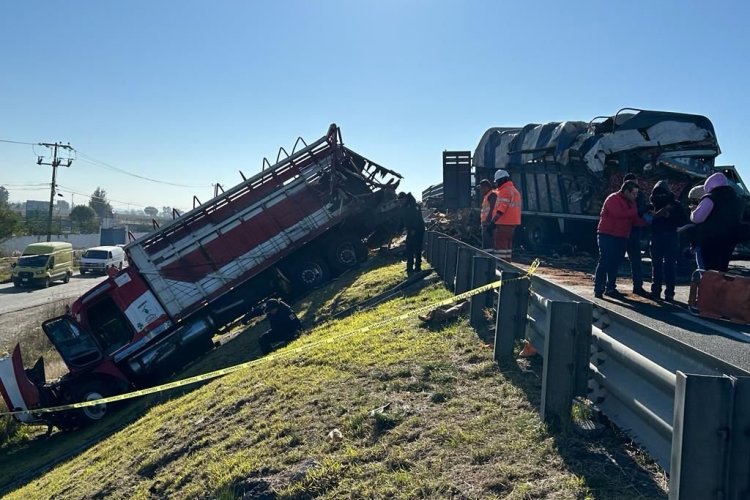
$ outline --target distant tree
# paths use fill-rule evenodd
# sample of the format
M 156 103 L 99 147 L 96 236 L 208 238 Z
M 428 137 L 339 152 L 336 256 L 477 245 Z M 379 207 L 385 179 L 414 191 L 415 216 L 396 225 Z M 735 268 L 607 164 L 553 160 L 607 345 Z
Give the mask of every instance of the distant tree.
M 106 191 L 98 186 L 93 193 L 89 202 L 88 205 L 96 214 L 100 219 L 114 216 L 112 207 L 106 198 Z
M 144 212 L 151 217 L 155 217 L 159 214 L 159 210 L 155 207 L 151 206 L 147 206 L 149 207 L 144 208 Z
M 8 207 L 6 203 L 2 203 L 0 206 L 0 240 L 13 236 L 15 234 L 20 234 L 23 230 L 23 220 L 21 215 Z
M 81 233 L 95 232 L 98 228 L 97 215 L 93 208 L 85 205 L 76 205 L 71 211 L 69 216 L 72 226 Z
M 9 193 L 7 189 L 3 186 L 0 186 L 0 206 L 4 206 L 8 204 L 9 197 Z
M 171 218 L 172 214 L 172 207 L 168 206 L 163 206 L 162 209 L 161 216 L 164 218 Z

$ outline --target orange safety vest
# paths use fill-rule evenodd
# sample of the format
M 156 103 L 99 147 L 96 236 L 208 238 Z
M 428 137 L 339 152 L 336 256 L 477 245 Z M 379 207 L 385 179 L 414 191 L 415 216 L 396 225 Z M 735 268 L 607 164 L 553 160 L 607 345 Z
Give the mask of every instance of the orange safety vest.
M 497 197 L 493 217 L 501 213 L 495 221 L 496 225 L 520 225 L 521 221 L 521 198 L 520 194 L 511 181 L 508 181 L 495 190 Z
M 480 223 L 483 224 L 485 220 L 487 220 L 490 214 L 491 207 L 490 207 L 488 199 L 489 195 L 495 191 L 493 190 L 488 190 L 488 191 L 483 198 L 481 209 L 480 218 Z

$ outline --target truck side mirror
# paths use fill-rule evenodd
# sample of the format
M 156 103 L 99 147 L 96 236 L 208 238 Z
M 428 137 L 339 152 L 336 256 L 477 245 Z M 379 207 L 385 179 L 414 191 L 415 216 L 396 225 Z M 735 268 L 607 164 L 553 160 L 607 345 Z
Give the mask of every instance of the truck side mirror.
M 18 263 L 15 262 L 11 263 L 11 268 L 15 268 L 17 264 Z

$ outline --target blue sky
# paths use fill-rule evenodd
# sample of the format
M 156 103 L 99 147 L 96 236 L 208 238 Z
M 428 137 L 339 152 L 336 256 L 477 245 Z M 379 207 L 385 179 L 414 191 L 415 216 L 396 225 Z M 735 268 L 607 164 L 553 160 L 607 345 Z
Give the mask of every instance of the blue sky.
M 0 139 L 27 142 L 70 142 L 82 155 L 58 175 L 60 190 L 68 202 L 83 203 L 98 185 L 107 191 L 114 208 L 190 207 L 193 194 L 203 201 L 212 197 L 212 182 L 230 186 L 240 181 L 238 169 L 249 175 L 259 171 L 263 156 L 275 159 L 279 146 L 289 149 L 299 135 L 311 141 L 322 136 L 332 121 L 340 125 L 346 145 L 405 176 L 403 187 L 416 193 L 441 179 L 441 152 L 446 149 L 474 149 L 487 127 L 567 120 L 587 120 L 628 106 L 703 114 L 713 121 L 723 153 L 718 162 L 737 165 L 746 181 L 750 180 L 749 101 L 750 3 L 737 1 L 521 2 L 479 1 L 166 1 L 80 2 L 5 2 L 0 15 Z M 36 154 L 47 154 L 44 148 L 0 142 L 0 185 L 6 185 L 12 201 L 49 198 L 50 167 L 36 166 Z M 106 167 L 100 161 L 128 172 L 189 187 L 144 181 Z

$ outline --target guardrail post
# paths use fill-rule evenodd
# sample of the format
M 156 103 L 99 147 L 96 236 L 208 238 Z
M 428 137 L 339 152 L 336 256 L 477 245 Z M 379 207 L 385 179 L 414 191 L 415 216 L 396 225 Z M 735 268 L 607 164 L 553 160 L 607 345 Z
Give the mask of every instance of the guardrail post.
M 448 238 L 441 236 L 437 236 L 436 252 L 434 256 L 434 261 L 435 262 L 431 263 L 433 267 L 441 278 L 444 278 L 445 274 L 445 251 L 447 243 Z
M 727 466 L 730 426 L 730 415 L 732 411 L 732 382 L 730 378 L 704 375 L 684 374 L 678 370 L 676 377 L 672 446 L 671 456 L 669 498 L 674 500 L 730 498 L 726 489 L 729 471 Z
M 569 426 L 571 419 L 571 408 L 573 399 L 577 396 L 585 394 L 588 370 L 588 359 L 590 352 L 592 305 L 588 303 L 582 303 L 562 301 L 549 301 L 546 313 L 547 322 L 543 354 L 544 358 L 542 380 L 541 413 L 544 420 L 564 428 Z
M 750 377 L 738 377 L 734 382 L 734 399 L 732 421 L 732 427 L 730 432 L 731 446 L 730 452 L 729 493 L 728 498 L 737 499 L 750 497 L 750 417 Z
M 452 291 L 455 289 L 455 282 L 457 267 L 457 262 L 458 244 L 455 240 L 449 239 L 446 241 L 445 254 L 445 261 L 444 268 L 445 272 L 444 277 L 444 282 L 448 288 Z
M 494 359 L 500 366 L 513 360 L 513 348 L 516 339 L 521 339 L 524 335 L 529 303 L 529 279 L 518 279 L 521 273 L 510 271 L 501 271 L 502 284 L 499 290 L 499 296 L 496 313 Z
M 471 285 L 471 289 L 473 289 L 492 282 L 495 278 L 495 272 L 496 266 L 494 258 L 474 255 L 473 261 Z M 487 304 L 488 296 L 492 291 L 476 294 L 471 298 L 470 317 L 471 325 L 475 327 L 482 325 L 483 311 Z
M 426 233 L 425 244 L 425 256 L 430 265 L 434 268 L 433 261 L 434 241 L 437 236 L 433 231 L 429 231 Z
M 460 294 L 466 292 L 471 288 L 472 268 L 473 263 L 472 260 L 474 253 L 472 249 L 465 245 L 460 245 L 458 248 L 456 277 L 454 294 Z

